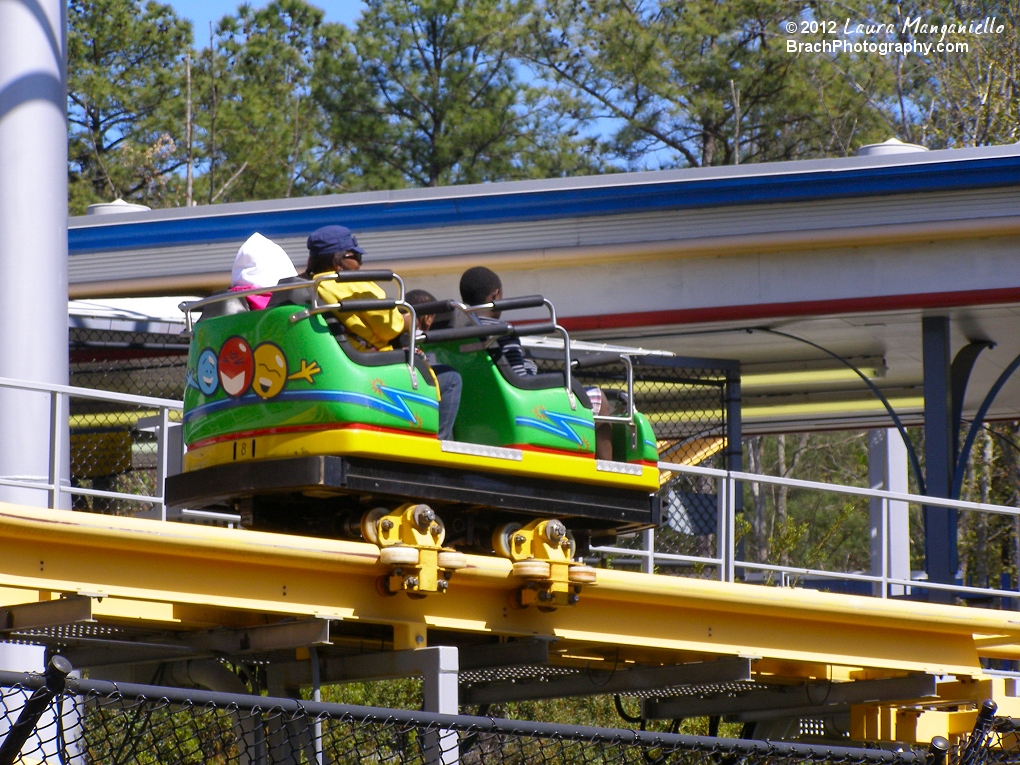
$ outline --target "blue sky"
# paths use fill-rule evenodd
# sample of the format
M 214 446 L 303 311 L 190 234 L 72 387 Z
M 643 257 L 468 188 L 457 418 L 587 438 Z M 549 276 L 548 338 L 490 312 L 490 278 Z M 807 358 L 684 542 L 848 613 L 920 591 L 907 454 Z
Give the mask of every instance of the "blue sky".
M 179 15 L 189 19 L 193 22 L 195 45 L 200 48 L 208 46 L 209 22 L 216 22 L 223 16 L 235 11 L 241 0 L 169 0 L 169 3 Z M 352 27 L 364 6 L 362 0 L 322 0 L 311 4 L 316 5 L 324 10 L 328 21 L 340 22 Z M 267 4 L 269 0 L 253 0 L 251 4 L 257 7 Z

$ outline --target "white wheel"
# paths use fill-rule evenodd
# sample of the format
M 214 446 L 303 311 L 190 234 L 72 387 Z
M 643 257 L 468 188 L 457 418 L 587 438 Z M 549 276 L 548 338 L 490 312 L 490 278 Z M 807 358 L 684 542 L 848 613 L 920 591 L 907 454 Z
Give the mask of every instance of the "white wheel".
M 497 527 L 494 531 L 492 537 L 492 546 L 497 555 L 505 558 L 512 559 L 512 546 L 511 541 L 513 534 L 521 528 L 521 524 L 510 522 Z
M 378 544 L 379 540 L 378 529 L 378 523 L 380 519 L 389 513 L 389 509 L 382 507 L 376 507 L 369 511 L 363 515 L 360 524 L 361 533 L 364 540 L 373 544 Z
M 576 556 L 577 546 L 576 539 L 572 531 L 568 530 L 566 536 L 569 542 L 569 547 L 568 554 L 570 560 L 574 560 Z
M 585 565 L 571 566 L 568 570 L 568 579 L 571 583 L 586 584 L 593 584 L 596 582 L 597 572 L 595 568 Z
M 380 551 L 379 561 L 384 565 L 392 566 L 417 565 L 419 561 L 419 552 L 417 548 L 404 545 L 395 545 L 391 546 L 383 547 Z
M 519 561 L 513 564 L 513 575 L 525 578 L 546 579 L 550 577 L 551 572 L 550 563 L 540 560 L 531 559 L 523 561 Z
M 461 569 L 467 567 L 467 562 L 466 555 L 458 551 L 445 550 L 438 553 L 438 567 L 442 569 L 453 570 Z

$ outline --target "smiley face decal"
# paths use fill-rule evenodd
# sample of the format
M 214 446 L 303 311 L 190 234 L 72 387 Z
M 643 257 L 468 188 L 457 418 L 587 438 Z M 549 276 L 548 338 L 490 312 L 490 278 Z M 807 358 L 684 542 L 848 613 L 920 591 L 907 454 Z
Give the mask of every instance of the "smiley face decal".
M 252 390 L 263 399 L 273 398 L 281 392 L 288 378 L 287 369 L 287 360 L 282 350 L 275 343 L 265 342 L 256 347 L 254 351 L 254 377 L 252 383 Z
M 220 350 L 218 361 L 219 380 L 226 394 L 232 397 L 240 397 L 247 389 L 252 382 L 254 371 L 253 355 L 249 344 L 242 337 L 234 336 L 225 341 Z
M 201 353 L 198 359 L 197 368 L 197 379 L 198 387 L 205 396 L 211 396 L 216 390 L 218 383 L 217 357 L 215 352 L 210 348 L 206 348 Z

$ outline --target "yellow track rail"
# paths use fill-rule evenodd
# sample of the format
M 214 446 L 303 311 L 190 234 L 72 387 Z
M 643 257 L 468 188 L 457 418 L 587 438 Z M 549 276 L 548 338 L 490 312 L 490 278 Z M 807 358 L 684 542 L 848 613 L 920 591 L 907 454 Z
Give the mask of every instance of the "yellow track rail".
M 278 617 L 308 615 L 393 625 L 396 647 L 421 647 L 430 627 L 511 636 L 549 636 L 589 653 L 615 654 L 623 661 L 682 660 L 726 655 L 896 672 L 919 671 L 975 677 L 982 674 L 979 658 L 985 644 L 990 655 L 1020 658 L 1020 618 L 1015 613 L 878 599 L 600 569 L 597 586 L 586 588 L 579 605 L 545 613 L 534 608 L 513 609 L 509 595 L 521 582 L 512 576 L 509 560 L 468 555 L 468 566 L 454 576 L 448 593 L 419 600 L 378 595 L 374 582 L 386 569 L 378 563 L 378 549 L 370 544 L 196 526 L 0 504 L 0 604 L 7 606 L 74 592 L 103 598 L 93 610 L 98 619 L 153 621 L 174 629 L 265 623 Z

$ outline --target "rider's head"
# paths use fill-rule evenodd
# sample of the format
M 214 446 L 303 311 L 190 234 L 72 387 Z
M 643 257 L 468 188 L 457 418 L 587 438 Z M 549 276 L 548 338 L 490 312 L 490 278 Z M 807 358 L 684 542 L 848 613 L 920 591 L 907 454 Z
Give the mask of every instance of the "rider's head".
M 460 280 L 460 291 L 463 302 L 470 306 L 478 305 L 491 302 L 502 298 L 502 287 L 500 279 L 496 273 L 486 267 L 478 266 L 466 270 Z
M 349 271 L 359 269 L 365 252 L 358 244 L 357 239 L 347 227 L 336 225 L 320 227 L 308 237 L 307 244 L 309 256 L 306 272 L 307 276 L 333 271 Z
M 413 306 L 433 302 L 437 299 L 430 293 L 421 289 L 416 289 L 408 292 L 405 296 L 405 301 Z M 418 314 L 417 319 L 417 323 L 419 331 L 427 331 L 431 326 L 435 318 L 435 314 Z

